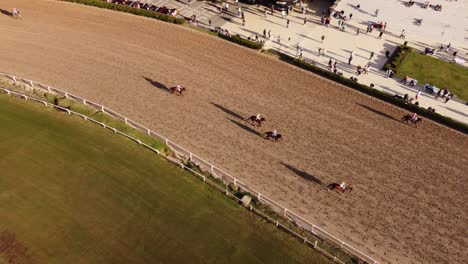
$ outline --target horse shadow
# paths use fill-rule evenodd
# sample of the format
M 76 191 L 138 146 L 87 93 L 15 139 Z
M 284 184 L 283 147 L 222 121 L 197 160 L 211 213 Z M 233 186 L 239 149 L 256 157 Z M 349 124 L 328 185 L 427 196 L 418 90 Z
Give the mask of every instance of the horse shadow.
M 367 106 L 359 103 L 355 103 L 362 107 L 370 111 L 379 115 L 387 118 L 397 122 L 400 122 L 400 120 L 394 117 L 380 111 L 372 108 L 368 106 Z
M 262 135 L 261 133 L 246 125 L 229 118 L 227 119 L 229 120 L 241 128 L 251 133 L 261 137 Z
M 13 17 L 13 14 L 9 11 L 2 9 L 0 9 L 0 13 L 1 13 L 10 17 Z
M 170 88 L 163 84 L 157 81 L 151 79 L 144 76 L 142 76 L 144 79 L 155 87 L 166 92 L 170 93 Z
M 282 162 L 280 163 L 285 166 L 288 169 L 297 175 L 306 180 L 322 186 L 324 186 L 324 184 L 321 180 L 310 174 L 304 171 L 298 169 Z
M 245 118 L 242 116 L 218 104 L 211 102 L 211 104 L 215 106 L 215 107 L 232 116 L 238 119 L 244 120 Z

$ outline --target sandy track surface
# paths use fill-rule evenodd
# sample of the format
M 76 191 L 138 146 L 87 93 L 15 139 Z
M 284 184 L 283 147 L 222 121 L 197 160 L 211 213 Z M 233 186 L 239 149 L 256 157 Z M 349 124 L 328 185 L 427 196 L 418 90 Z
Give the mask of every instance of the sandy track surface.
M 345 240 L 385 262 L 398 263 L 460 263 L 468 258 L 467 213 L 468 136 L 427 121 L 417 129 L 398 121 L 404 111 L 257 53 L 195 31 L 134 16 L 67 3 L 35 0 L 19 0 L 2 3 L 1 9 L 10 10 L 17 6 L 23 13 L 23 21 L 0 15 L 0 70 L 19 75 L 64 89 L 108 106 L 158 131 L 241 179 Z M 354 188 L 354 192 L 344 195 L 325 191 L 320 182 L 327 184 L 343 180 Z M 258 112 L 266 115 L 267 123 L 261 128 L 252 127 L 240 119 Z M 189 88 L 187 95 L 182 97 L 171 95 L 157 86 L 173 86 L 180 82 Z M 274 143 L 262 139 L 258 134 L 276 128 L 284 137 L 284 142 Z

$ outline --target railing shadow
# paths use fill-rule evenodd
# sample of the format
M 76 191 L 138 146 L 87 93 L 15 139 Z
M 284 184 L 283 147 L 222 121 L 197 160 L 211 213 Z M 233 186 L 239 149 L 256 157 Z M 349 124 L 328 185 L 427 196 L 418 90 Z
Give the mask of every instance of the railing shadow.
M 306 172 L 298 169 L 290 165 L 289 165 L 282 162 L 280 163 L 285 166 L 288 169 L 297 175 L 306 180 L 314 183 L 320 185 L 324 185 L 324 184 L 321 180 Z
M 251 133 L 261 137 L 262 135 L 261 133 L 246 125 L 232 119 L 228 118 L 228 120 L 229 120 L 241 128 Z
M 166 92 L 170 93 L 169 87 L 168 87 L 165 85 L 157 81 L 151 79 L 144 76 L 142 76 L 144 79 L 155 87 Z
M 215 107 L 232 116 L 241 120 L 245 120 L 246 119 L 242 116 L 218 104 L 211 102 L 211 104 L 215 106 Z

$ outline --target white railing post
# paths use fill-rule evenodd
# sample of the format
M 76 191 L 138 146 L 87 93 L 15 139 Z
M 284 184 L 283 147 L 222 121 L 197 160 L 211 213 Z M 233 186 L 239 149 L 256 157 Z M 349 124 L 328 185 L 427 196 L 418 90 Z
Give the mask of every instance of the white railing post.
M 285 216 L 288 210 L 288 209 L 285 208 L 284 211 L 284 216 Z
M 234 186 L 237 186 L 237 179 L 234 179 Z
M 34 86 L 32 81 L 30 80 L 29 82 L 30 86 Z
M 65 97 L 68 98 L 68 93 L 65 92 Z
M 104 106 L 101 106 L 101 110 L 104 114 L 105 110 L 104 112 Z
M 50 86 L 47 86 L 48 93 L 49 92 L 51 92 L 51 90 Z
M 261 196 L 260 192 L 258 195 L 258 200 L 260 200 Z
M 17 82 L 16 77 L 14 76 L 12 76 L 15 83 Z
M 124 118 L 125 124 L 128 124 L 128 119 L 126 117 Z
M 83 99 L 83 104 L 86 105 L 87 105 L 86 101 L 87 100 Z
M 279 221 L 277 219 L 276 223 L 276 227 L 280 226 L 279 225 Z
M 151 135 L 150 130 L 151 129 L 147 129 L 147 134 L 150 135 Z
M 314 248 L 317 248 L 317 244 L 318 240 L 317 239 L 314 243 Z
M 192 161 L 192 153 L 189 153 L 189 161 Z

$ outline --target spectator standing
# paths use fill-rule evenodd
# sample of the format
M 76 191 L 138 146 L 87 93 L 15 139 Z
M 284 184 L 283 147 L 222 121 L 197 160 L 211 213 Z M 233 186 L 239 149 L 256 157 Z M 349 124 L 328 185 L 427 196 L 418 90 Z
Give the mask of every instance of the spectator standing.
M 446 103 L 453 97 L 453 93 L 449 93 L 446 99 L 445 103 Z
M 421 93 L 420 89 L 416 94 L 415 99 L 418 100 L 421 94 Z
M 263 37 L 266 38 L 266 29 L 264 29 L 263 32 Z
M 353 15 L 354 14 L 350 13 L 349 18 L 351 20 Z
M 377 17 L 379 13 L 379 9 L 376 9 L 375 12 L 375 17 Z
M 350 65 L 353 58 L 351 55 L 348 60 L 348 64 Z
M 387 58 L 389 58 L 390 53 L 387 49 L 385 52 L 386 59 Z
M 357 28 L 356 33 L 356 35 L 359 35 L 360 31 L 360 28 Z
M 381 39 L 383 35 L 383 31 L 382 30 L 379 34 L 378 39 Z
M 307 20 L 305 16 L 304 18 L 303 23 L 303 25 L 306 25 Z
M 392 70 L 391 69 L 387 69 L 386 74 L 386 78 L 391 77 L 392 74 Z
M 324 42 L 325 36 L 323 34 L 321 37 L 322 44 Z
M 373 58 L 374 54 L 373 50 L 370 54 L 370 56 L 369 60 L 371 60 Z
M 287 19 L 287 28 L 289 28 L 290 21 L 291 20 Z
M 400 38 L 406 39 L 405 38 L 405 33 L 406 35 L 405 29 L 403 29 L 399 37 Z

